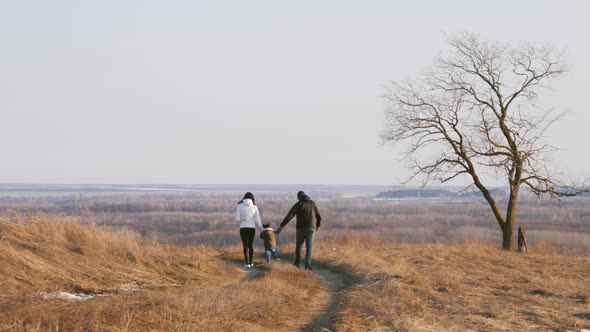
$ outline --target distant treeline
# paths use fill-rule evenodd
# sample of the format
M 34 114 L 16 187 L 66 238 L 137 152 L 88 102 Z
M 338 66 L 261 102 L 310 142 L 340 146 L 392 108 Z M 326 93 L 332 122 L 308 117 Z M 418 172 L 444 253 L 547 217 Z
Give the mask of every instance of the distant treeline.
M 391 190 L 379 193 L 375 196 L 378 198 L 391 198 L 389 199 L 398 198 L 481 198 L 482 196 L 481 191 L 455 191 L 442 189 L 413 188 L 415 189 L 401 189 Z M 507 194 L 506 190 L 499 188 L 491 190 L 495 197 L 505 197 Z M 585 191 L 579 197 L 590 197 L 590 191 Z M 527 192 L 525 188 L 524 194 L 533 195 L 531 192 Z
M 478 191 L 472 191 L 458 192 L 441 189 L 400 189 L 396 190 L 391 190 L 379 193 L 375 196 L 378 198 L 477 198 L 481 197 L 481 193 Z M 500 189 L 496 189 L 495 193 L 500 196 L 505 196 L 505 191 Z

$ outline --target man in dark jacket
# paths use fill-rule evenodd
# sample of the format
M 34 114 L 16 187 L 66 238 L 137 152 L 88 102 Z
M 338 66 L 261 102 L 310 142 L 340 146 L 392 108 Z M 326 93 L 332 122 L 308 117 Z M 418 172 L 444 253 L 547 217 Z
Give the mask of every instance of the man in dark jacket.
M 311 269 L 312 250 L 315 234 L 316 232 L 320 230 L 321 221 L 322 219 L 316 204 L 309 196 L 302 191 L 299 191 L 297 195 L 298 201 L 290 210 L 287 215 L 281 223 L 279 228 L 274 233 L 279 234 L 284 226 L 286 226 L 293 217 L 296 216 L 296 239 L 295 260 L 294 265 L 300 268 L 301 264 L 302 245 L 305 241 L 306 246 L 305 269 Z

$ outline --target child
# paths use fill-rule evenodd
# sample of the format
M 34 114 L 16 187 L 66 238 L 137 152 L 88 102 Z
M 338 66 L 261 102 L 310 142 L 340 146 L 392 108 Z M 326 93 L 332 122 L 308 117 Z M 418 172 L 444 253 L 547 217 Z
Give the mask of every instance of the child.
M 274 230 L 267 224 L 263 224 L 263 230 L 261 234 L 260 233 L 260 238 L 264 240 L 265 254 L 266 262 L 268 263 L 270 262 L 271 254 L 275 259 L 279 260 L 279 256 L 278 252 L 276 248 L 276 236 Z

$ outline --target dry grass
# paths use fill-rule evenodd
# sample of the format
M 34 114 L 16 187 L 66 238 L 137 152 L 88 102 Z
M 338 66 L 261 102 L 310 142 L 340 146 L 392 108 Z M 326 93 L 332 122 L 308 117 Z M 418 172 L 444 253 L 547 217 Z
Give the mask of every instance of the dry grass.
M 590 294 L 590 256 L 563 256 L 547 253 L 533 253 L 525 255 L 501 251 L 491 245 L 483 243 L 453 245 L 445 244 L 388 244 L 379 242 L 377 236 L 350 236 L 340 243 L 325 243 L 318 245 L 316 257 L 325 259 L 328 264 L 358 274 L 360 282 L 352 287 L 343 298 L 343 303 L 337 317 L 337 331 L 529 331 L 572 330 L 590 326 L 589 298 Z
M 115 230 L 79 223 L 76 218 L 41 216 L 0 220 L 0 330 L 39 331 L 51 330 L 94 331 L 156 331 L 164 330 L 187 331 L 264 331 L 289 330 L 311 318 L 306 308 L 324 286 L 314 274 L 291 267 L 288 257 L 293 250 L 292 238 L 289 232 L 280 235 L 280 249 L 285 264 L 262 264 L 260 255 L 254 259 L 260 266 L 250 273 L 234 267 L 242 261 L 241 247 L 229 247 L 222 251 L 204 247 L 184 247 L 164 246 L 126 229 Z M 334 238 L 324 228 L 317 237 L 314 252 L 315 262 L 326 264 L 355 278 L 345 278 L 349 284 L 339 297 L 341 301 L 334 325 L 338 331 L 520 331 L 577 330 L 590 327 L 590 255 L 556 255 L 545 242 L 531 243 L 530 253 L 525 255 L 501 251 L 496 246 L 483 242 L 455 244 L 398 244 L 386 241 L 377 231 L 359 231 Z M 74 302 L 58 299 L 43 299 L 41 292 L 79 292 L 96 295 L 92 300 Z M 132 282 L 139 286 L 139 291 L 126 291 L 118 287 Z
M 137 233 L 125 229 L 115 230 L 106 230 L 91 224 L 80 224 L 73 218 L 60 218 L 49 216 L 34 216 L 26 219 L 8 220 L 0 220 L 0 274 L 3 297 L 41 291 L 75 291 L 82 289 L 89 293 L 99 293 L 118 285 L 134 281 L 146 288 L 154 287 L 175 286 L 185 283 L 213 284 L 223 282 L 226 278 L 222 271 L 229 267 L 218 259 L 211 259 L 220 253 L 205 247 L 195 248 L 184 248 L 160 245 L 154 241 L 142 240 Z
M 293 312 L 300 312 L 321 287 L 320 282 L 313 274 L 298 270 L 288 265 L 266 265 L 258 269 L 262 275 L 241 282 L 246 273 L 224 260 L 221 252 L 205 247 L 192 248 L 163 246 L 153 241 L 142 241 L 136 233 L 125 230 L 108 230 L 92 225 L 82 225 L 75 220 L 46 216 L 36 216 L 22 220 L 0 220 L 0 330 L 38 331 L 55 330 L 89 331 L 166 330 L 191 331 L 202 330 L 247 331 L 274 330 L 288 327 Z M 97 295 L 93 299 L 82 301 L 43 298 L 40 293 L 57 291 Z M 140 291 L 124 291 L 120 286 L 132 282 L 140 287 Z M 232 254 L 223 256 L 241 257 L 236 248 Z
M 258 277 L 247 281 L 230 284 L 224 287 L 197 287 L 193 285 L 164 291 L 139 292 L 130 296 L 108 297 L 82 302 L 72 302 L 53 300 L 34 306 L 22 306 L 21 309 L 12 313 L 12 329 L 21 330 L 25 327 L 42 330 L 54 329 L 59 326 L 66 330 L 93 331 L 97 330 L 122 331 L 143 331 L 147 330 L 162 331 L 264 331 L 281 330 L 288 327 L 293 313 L 300 312 L 320 286 L 318 280 L 310 273 L 296 271 L 290 266 L 283 265 L 267 271 Z

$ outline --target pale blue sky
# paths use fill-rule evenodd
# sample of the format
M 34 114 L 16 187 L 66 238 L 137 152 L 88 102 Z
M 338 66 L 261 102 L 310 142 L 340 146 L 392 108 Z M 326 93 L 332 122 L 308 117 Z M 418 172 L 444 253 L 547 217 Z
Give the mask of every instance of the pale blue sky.
M 487 39 L 507 41 L 535 41 L 566 49 L 571 72 L 548 93 L 545 103 L 573 113 L 550 133 L 558 146 L 568 149 L 557 154 L 559 169 L 576 177 L 590 176 L 585 138 L 590 117 L 586 100 L 590 84 L 589 5 L 583 1 L 274 1 L 28 1 L 0 1 L 0 145 L 3 157 L 0 166 L 0 182 L 89 183 L 191 183 L 396 184 L 408 173 L 397 160 L 399 148 L 379 146 L 378 135 L 383 126 L 382 87 L 390 80 L 403 79 L 420 73 L 445 46 L 444 33 L 475 32 Z

